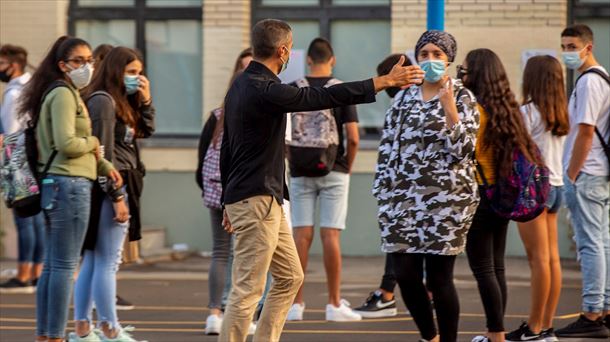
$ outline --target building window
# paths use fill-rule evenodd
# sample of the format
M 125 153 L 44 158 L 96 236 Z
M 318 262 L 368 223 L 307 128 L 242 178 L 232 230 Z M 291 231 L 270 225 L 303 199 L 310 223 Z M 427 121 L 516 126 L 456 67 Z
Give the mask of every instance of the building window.
M 190 137 L 201 132 L 202 116 L 202 0 L 71 0 L 69 10 L 69 34 L 88 40 L 93 48 L 102 43 L 126 46 L 139 50 L 144 58 L 146 73 L 150 80 L 152 95 L 157 111 L 157 137 Z
M 312 39 L 319 36 L 329 39 L 333 46 L 337 60 L 337 64 L 334 70 L 334 76 L 344 81 L 352 81 L 367 78 L 374 75 L 377 64 L 391 52 L 391 17 L 390 0 L 252 0 L 252 22 L 267 18 L 275 18 L 287 21 L 293 29 L 294 49 L 301 49 L 306 51 L 309 44 Z M 366 134 L 365 137 L 376 138 L 383 124 L 384 116 L 391 99 L 383 92 L 377 95 L 377 103 L 358 105 L 360 124 Z

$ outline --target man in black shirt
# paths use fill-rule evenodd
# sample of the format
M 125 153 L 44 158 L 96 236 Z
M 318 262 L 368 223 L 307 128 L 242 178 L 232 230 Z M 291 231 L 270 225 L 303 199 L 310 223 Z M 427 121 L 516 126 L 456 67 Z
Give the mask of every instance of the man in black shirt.
M 281 207 L 284 197 L 288 198 L 284 180 L 284 140 L 287 112 L 300 111 L 309 111 L 375 101 L 375 93 L 389 87 L 401 87 L 422 82 L 424 74 L 418 67 L 402 67 L 402 60 L 388 75 L 363 81 L 345 83 L 326 88 L 299 88 L 282 84 L 277 76 L 287 65 L 292 47 L 292 33 L 289 25 L 279 20 L 268 19 L 257 22 L 252 32 L 254 59 L 243 73 L 232 84 L 225 99 L 225 121 L 220 164 L 223 189 L 223 202 L 225 206 L 224 225 L 226 230 L 235 233 L 234 247 L 233 282 L 220 335 L 219 341 L 244 342 L 257 303 L 263 293 L 267 271 L 271 271 L 273 282 L 263 309 L 254 338 L 254 342 L 279 341 L 288 310 L 303 279 L 303 274 L 292 236 Z

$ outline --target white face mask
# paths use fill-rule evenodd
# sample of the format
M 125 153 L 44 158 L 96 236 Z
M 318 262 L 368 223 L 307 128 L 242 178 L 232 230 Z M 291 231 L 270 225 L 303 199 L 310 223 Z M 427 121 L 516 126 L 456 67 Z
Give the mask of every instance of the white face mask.
M 77 89 L 81 89 L 85 87 L 90 83 L 92 76 L 93 71 L 93 67 L 91 63 L 87 63 L 82 66 L 78 68 L 73 68 L 68 64 L 65 65 L 72 70 L 66 73 L 71 80 L 74 85 Z

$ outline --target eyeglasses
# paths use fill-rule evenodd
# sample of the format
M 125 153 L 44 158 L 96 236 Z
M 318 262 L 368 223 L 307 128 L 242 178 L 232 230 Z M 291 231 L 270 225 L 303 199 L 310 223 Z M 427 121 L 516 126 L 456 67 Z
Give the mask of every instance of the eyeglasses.
M 461 65 L 457 65 L 456 67 L 458 74 L 460 74 L 464 75 L 468 74 L 468 69 L 464 67 Z
M 86 64 L 92 64 L 94 61 L 95 60 L 91 57 L 90 57 L 86 59 L 82 57 L 77 57 L 73 58 L 65 60 L 67 62 L 72 62 L 76 64 L 80 67 L 81 67 Z

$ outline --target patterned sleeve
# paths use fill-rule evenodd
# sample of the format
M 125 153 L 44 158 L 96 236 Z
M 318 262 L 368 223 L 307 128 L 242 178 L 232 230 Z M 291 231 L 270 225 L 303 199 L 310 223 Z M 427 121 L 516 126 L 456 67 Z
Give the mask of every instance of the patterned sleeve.
M 378 199 L 383 189 L 385 183 L 386 173 L 392 146 L 394 138 L 396 134 L 397 118 L 399 111 L 395 109 L 395 106 L 399 106 L 399 101 L 395 100 L 386 113 L 382 134 L 378 150 L 378 156 L 372 194 Z M 398 99 L 402 97 L 400 92 L 395 98 Z
M 461 120 L 451 128 L 447 128 L 446 142 L 445 146 L 450 154 L 460 161 L 470 158 L 475 149 L 476 143 L 476 138 L 479 127 L 479 113 L 474 95 L 469 90 L 460 95 L 457 101 L 457 109 Z

